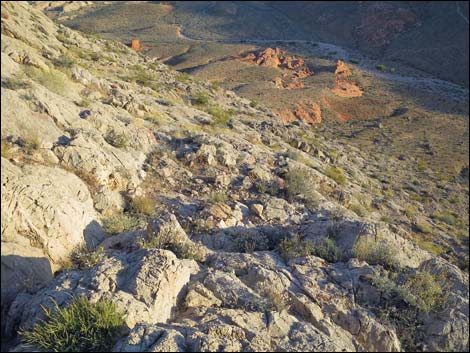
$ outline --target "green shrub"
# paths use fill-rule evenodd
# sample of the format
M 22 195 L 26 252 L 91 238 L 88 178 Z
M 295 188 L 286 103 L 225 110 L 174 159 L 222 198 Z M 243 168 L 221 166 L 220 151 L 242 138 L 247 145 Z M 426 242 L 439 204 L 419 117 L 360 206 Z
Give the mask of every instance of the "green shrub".
M 432 217 L 441 221 L 449 225 L 455 226 L 458 222 L 456 215 L 448 211 L 444 211 L 442 212 L 437 212 L 433 213 Z
M 154 112 L 150 115 L 146 115 L 144 118 L 144 120 L 148 121 L 158 126 L 160 126 L 164 124 L 166 120 L 165 120 L 164 116 L 156 112 Z
M 353 255 L 359 259 L 365 261 L 371 265 L 382 265 L 386 267 L 391 268 L 398 267 L 398 263 L 397 256 L 398 250 L 389 244 L 382 241 L 376 241 L 369 237 L 359 237 L 356 242 L 353 248 Z
M 402 288 L 407 291 L 406 300 L 412 305 L 418 308 L 422 312 L 427 312 L 435 310 L 441 307 L 444 303 L 446 299 L 446 295 L 437 278 L 429 272 L 423 271 L 409 277 Z
M 176 80 L 183 83 L 187 83 L 190 79 L 190 75 L 186 73 L 182 72 L 179 72 L 175 77 Z
M 1 142 L 1 155 L 2 157 L 7 159 L 10 158 L 11 154 L 11 148 L 9 143 L 3 140 Z
M 432 232 L 432 227 L 430 223 L 425 220 L 419 219 L 418 219 L 415 224 L 416 229 L 423 233 L 428 234 Z
M 155 212 L 156 202 L 153 198 L 145 196 L 140 196 L 142 197 L 137 197 L 132 200 L 130 205 L 132 210 L 139 213 L 147 215 L 151 215 Z
M 209 99 L 208 95 L 202 92 L 200 92 L 196 94 L 194 98 L 194 102 L 195 104 L 203 106 L 208 105 L 209 101 Z
M 225 126 L 228 125 L 229 121 L 230 121 L 231 117 L 230 111 L 226 111 L 221 108 L 217 106 L 212 106 L 214 107 L 209 108 L 208 113 L 212 115 L 214 118 L 212 122 L 212 124 L 217 125 L 221 125 Z
M 268 250 L 269 246 L 269 241 L 266 236 L 257 234 L 254 232 L 245 231 L 247 232 L 242 232 L 237 235 L 235 241 L 239 252 L 250 253 L 257 251 L 263 251 Z
M 21 76 L 13 76 L 8 78 L 2 79 L 1 84 L 2 87 L 12 90 L 24 89 L 31 88 L 31 83 L 27 81 L 25 77 L 20 75 Z
M 24 69 L 28 77 L 32 79 L 45 87 L 54 93 L 64 95 L 64 93 L 68 91 L 68 80 L 65 74 L 59 71 L 53 69 L 46 71 L 33 67 L 29 66 Z
M 280 242 L 277 249 L 281 256 L 287 261 L 294 258 L 302 257 L 310 255 L 314 253 L 314 248 L 311 242 L 301 239 L 299 235 L 295 234 L 290 238 L 284 237 Z
M 26 150 L 30 151 L 37 150 L 40 148 L 41 142 L 37 134 L 33 133 L 31 134 L 26 136 L 21 139 L 21 144 Z
M 46 320 L 38 322 L 31 331 L 20 330 L 20 334 L 24 343 L 32 347 L 37 347 L 45 351 L 58 352 L 105 352 L 110 351 L 119 338 L 125 323 L 123 315 L 111 301 L 105 300 L 94 303 L 90 303 L 86 297 L 77 297 L 66 307 L 61 309 L 55 302 L 55 314 L 50 310 L 43 308 L 46 315 Z
M 119 213 L 110 216 L 103 221 L 103 229 L 109 234 L 113 235 L 125 232 L 134 230 L 140 226 L 141 224 L 140 220 L 136 217 L 121 213 Z
M 107 142 L 111 145 L 117 148 L 124 148 L 126 147 L 128 143 L 128 139 L 125 135 L 114 130 L 110 130 L 105 137 L 106 142 Z
M 329 177 L 334 180 L 340 185 L 345 185 L 346 181 L 346 177 L 344 175 L 342 170 L 338 168 L 332 166 L 328 166 L 325 171 L 325 174 Z
M 104 248 L 100 246 L 96 249 L 88 249 L 84 246 L 79 246 L 72 252 L 71 256 L 71 260 L 74 265 L 80 269 L 85 269 L 90 268 L 101 262 L 105 259 L 106 255 Z
M 255 187 L 258 193 L 264 194 L 268 194 L 272 196 L 276 196 L 278 195 L 280 191 L 280 187 L 279 183 L 275 181 L 257 180 L 255 183 Z
M 255 108 L 258 106 L 258 102 L 254 100 L 251 100 L 250 103 L 250 107 Z
M 342 258 L 342 253 L 341 249 L 337 246 L 335 241 L 329 238 L 325 238 L 322 242 L 314 247 L 313 254 L 324 259 L 329 262 L 339 262 Z
M 72 58 L 67 55 L 63 54 L 53 61 L 54 65 L 60 67 L 68 69 L 72 68 L 74 66 L 74 62 Z
M 303 168 L 293 168 L 288 171 L 285 177 L 285 181 L 286 193 L 288 199 L 292 200 L 298 196 L 298 195 L 302 195 L 304 204 L 307 208 L 312 209 L 318 207 L 319 203 L 319 198 L 314 190 L 307 170 Z
M 227 200 L 227 196 L 225 193 L 221 192 L 217 192 L 213 191 L 215 192 L 211 192 L 208 197 L 208 201 L 211 203 L 225 202 Z
M 381 71 L 385 71 L 387 70 L 387 66 L 384 64 L 378 64 L 377 66 L 376 64 L 376 69 Z
M 358 215 L 358 216 L 363 217 L 367 216 L 369 213 L 369 212 L 366 207 L 365 207 L 359 203 L 354 203 L 349 206 L 349 209 Z

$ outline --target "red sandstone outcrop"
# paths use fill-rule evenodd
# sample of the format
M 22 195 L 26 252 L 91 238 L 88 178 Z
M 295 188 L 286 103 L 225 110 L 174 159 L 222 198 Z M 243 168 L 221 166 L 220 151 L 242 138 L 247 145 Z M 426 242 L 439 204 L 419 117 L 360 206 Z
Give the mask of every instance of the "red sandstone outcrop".
M 140 42 L 138 39 L 132 39 L 131 44 L 131 48 L 136 51 L 139 51 L 141 49 Z
M 287 51 L 279 48 L 267 48 L 265 49 L 254 53 L 250 53 L 242 59 L 242 61 L 268 67 L 289 69 L 294 70 L 304 66 L 304 60 L 293 56 L 288 56 Z
M 360 87 L 358 87 L 356 83 L 344 80 L 336 80 L 335 86 L 331 89 L 334 94 L 338 96 L 343 97 L 349 98 L 362 96 L 363 92 Z
M 352 75 L 351 71 L 347 65 L 341 60 L 338 60 L 336 66 L 335 74 L 337 78 L 344 78 L 348 77 Z
M 302 120 L 304 122 L 308 124 L 318 124 L 322 122 L 321 110 L 320 106 L 316 103 L 301 102 L 296 104 L 292 110 L 286 109 L 280 112 L 279 115 L 282 121 L 287 122 L 298 120 Z

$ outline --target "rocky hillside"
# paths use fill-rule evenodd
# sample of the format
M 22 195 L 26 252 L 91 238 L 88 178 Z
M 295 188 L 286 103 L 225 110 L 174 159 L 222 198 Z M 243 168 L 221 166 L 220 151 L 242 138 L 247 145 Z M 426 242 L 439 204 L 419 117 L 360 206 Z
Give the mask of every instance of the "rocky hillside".
M 31 349 L 77 349 L 77 342 L 64 344 L 57 338 L 44 341 L 27 332 L 35 332 L 57 312 L 69 308 L 77 297 L 92 303 L 110 302 L 123 316 L 123 322 L 104 348 L 119 351 L 334 351 L 468 350 L 468 273 L 415 243 L 403 226 L 386 221 L 387 212 L 404 210 L 404 205 L 384 202 L 367 173 L 372 157 L 363 151 L 316 134 L 314 129 L 299 121 L 283 124 L 269 110 L 208 83 L 197 81 L 119 43 L 86 35 L 57 24 L 26 2 L 2 2 L 1 7 L 1 181 L 1 232 L 2 348 L 25 352 Z M 420 208 L 413 214 L 422 230 L 431 226 Z M 465 249 L 456 248 L 457 257 L 465 258 Z M 389 163 L 399 168 L 399 159 Z

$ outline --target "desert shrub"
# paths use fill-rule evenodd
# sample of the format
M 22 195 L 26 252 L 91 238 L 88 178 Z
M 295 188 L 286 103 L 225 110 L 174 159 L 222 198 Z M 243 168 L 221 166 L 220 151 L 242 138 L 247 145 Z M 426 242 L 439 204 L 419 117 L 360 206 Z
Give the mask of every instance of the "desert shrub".
M 371 265 L 382 265 L 386 267 L 391 268 L 398 267 L 398 263 L 397 256 L 398 250 L 394 247 L 382 241 L 377 241 L 369 237 L 359 237 L 356 242 L 353 248 L 353 255 L 359 259 L 365 261 Z
M 125 135 L 114 130 L 110 130 L 106 135 L 105 138 L 106 142 L 107 142 L 111 145 L 117 148 L 125 148 L 128 144 L 128 139 Z
M 215 118 L 212 120 L 212 124 L 217 125 L 224 125 L 222 126 L 228 125 L 229 121 L 230 121 L 231 117 L 230 111 L 226 111 L 221 108 L 217 106 L 213 106 L 209 108 L 208 113 L 212 115 Z
M 344 175 L 343 171 L 339 168 L 331 166 L 330 166 L 326 168 L 325 173 L 327 176 L 334 180 L 340 185 L 345 185 L 346 181 L 346 177 Z
M 419 219 L 418 219 L 415 224 L 416 229 L 422 233 L 423 233 L 427 234 L 432 232 L 432 227 L 430 223 L 425 220 Z
M 438 278 L 427 271 L 422 271 L 408 277 L 405 283 L 402 287 L 402 291 L 404 298 L 409 304 L 418 308 L 422 312 L 427 312 L 439 309 L 445 302 L 447 297 L 443 288 L 442 287 Z
M 350 204 L 349 209 L 358 215 L 358 216 L 363 217 L 367 216 L 369 213 L 368 209 L 359 203 L 355 202 L 357 203 Z
M 290 200 L 292 200 L 301 194 L 305 206 L 310 209 L 318 208 L 319 202 L 319 198 L 314 190 L 307 170 L 303 168 L 293 168 L 288 171 L 285 177 L 286 196 Z
M 213 191 L 215 192 L 211 192 L 208 196 L 208 200 L 210 203 L 214 203 L 223 202 L 227 200 L 227 195 L 223 192 L 219 192 Z
M 40 148 L 41 142 L 37 134 L 33 133 L 30 134 L 25 136 L 21 138 L 20 138 L 19 142 L 20 146 L 24 148 L 29 151 L 37 150 Z
M 381 71 L 385 71 L 387 70 L 387 66 L 384 64 L 378 64 L 377 66 L 376 64 L 376 69 Z
M 455 226 L 458 222 L 456 215 L 448 211 L 444 211 L 442 212 L 437 212 L 433 213 L 432 217 L 441 221 L 449 225 Z
M 414 217 L 415 216 L 417 212 L 416 208 L 412 205 L 409 205 L 405 207 L 404 211 L 407 217 L 410 218 Z
M 24 69 L 27 76 L 45 87 L 51 91 L 57 94 L 63 94 L 68 91 L 67 78 L 65 74 L 59 71 L 53 69 L 46 71 L 33 67 L 29 66 Z
M 73 67 L 74 66 L 74 62 L 72 58 L 65 54 L 62 55 L 57 58 L 58 59 L 53 60 L 54 65 L 60 67 L 67 69 L 69 69 Z
M 141 197 L 136 197 L 131 201 L 130 206 L 133 211 L 143 214 L 147 215 L 151 215 L 155 212 L 156 202 L 153 198 L 146 196 L 139 196 Z
M 3 140 L 1 142 L 1 156 L 4 158 L 10 158 L 11 154 L 11 148 L 9 143 Z
M 342 253 L 341 249 L 337 246 L 335 241 L 329 238 L 325 238 L 322 242 L 317 245 L 315 245 L 313 253 L 314 255 L 322 258 L 329 262 L 339 262 L 342 258 Z
M 276 196 L 279 194 L 280 190 L 280 186 L 278 182 L 274 181 L 270 181 L 262 180 L 260 179 L 255 182 L 255 187 L 257 191 L 258 192 L 262 194 L 268 194 L 272 196 Z
M 196 94 L 194 98 L 194 103 L 198 105 L 202 105 L 203 106 L 208 105 L 209 101 L 209 98 L 207 94 L 202 92 L 200 92 Z
M 263 251 L 269 249 L 269 240 L 266 236 L 252 232 L 247 231 L 237 234 L 235 241 L 237 247 L 239 252 L 251 253 L 255 251 Z
M 159 113 L 154 112 L 150 115 L 146 115 L 144 118 L 144 120 L 148 121 L 158 126 L 160 126 L 164 124 L 165 122 L 165 118 Z
M 141 226 L 141 222 L 137 217 L 122 213 L 117 213 L 106 218 L 103 222 L 103 229 L 109 234 L 113 235 L 118 234 L 124 232 L 131 231 Z
M 94 266 L 102 261 L 107 257 L 104 251 L 104 248 L 100 246 L 96 249 L 88 249 L 84 246 L 79 246 L 72 252 L 71 256 L 71 260 L 74 265 L 80 269 L 85 269 L 90 268 Z
M 251 100 L 250 103 L 250 107 L 255 108 L 258 106 L 258 102 L 254 100 Z
M 342 222 L 339 220 L 332 220 L 327 224 L 326 231 L 326 237 L 329 238 L 334 239 L 338 239 L 340 235 L 343 226 L 343 222 Z
M 182 72 L 179 72 L 175 77 L 176 80 L 183 83 L 187 83 L 190 79 L 190 75 L 186 73 Z
M 31 83 L 27 81 L 25 77 L 20 75 L 21 76 L 14 76 L 7 78 L 2 79 L 1 84 L 2 87 L 12 90 L 24 89 L 31 88 Z
M 294 258 L 306 256 L 310 255 L 314 252 L 314 248 L 311 242 L 300 238 L 300 235 L 295 234 L 289 238 L 287 237 L 283 238 L 279 243 L 277 249 L 280 255 L 287 261 Z
M 89 99 L 85 98 L 76 103 L 79 107 L 86 108 L 90 106 L 91 102 Z
M 123 314 L 119 312 L 115 304 L 108 300 L 103 300 L 96 303 L 90 303 L 86 297 L 76 297 L 66 308 L 60 308 L 55 302 L 55 312 L 44 308 L 46 316 L 46 320 L 38 322 L 31 331 L 20 330 L 20 334 L 23 342 L 32 347 L 37 347 L 45 351 L 58 352 L 109 352 L 117 341 L 122 330 L 125 324 Z

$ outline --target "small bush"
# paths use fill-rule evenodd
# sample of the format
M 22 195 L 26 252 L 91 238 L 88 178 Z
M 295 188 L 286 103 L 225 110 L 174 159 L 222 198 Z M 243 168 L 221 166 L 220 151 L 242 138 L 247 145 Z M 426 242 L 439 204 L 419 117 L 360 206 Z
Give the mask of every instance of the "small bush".
M 89 99 L 85 98 L 80 101 L 76 103 L 79 107 L 86 108 L 90 106 L 91 102 Z
M 24 89 L 31 88 L 31 83 L 27 81 L 26 81 L 25 77 L 19 76 L 15 77 L 13 77 L 2 79 L 1 84 L 2 87 L 12 90 Z
M 58 352 L 105 352 L 110 351 L 118 339 L 122 329 L 125 324 L 123 314 L 118 311 L 114 303 L 108 300 L 100 301 L 96 303 L 90 303 L 86 297 L 77 297 L 65 308 L 60 309 L 55 302 L 55 314 L 50 310 L 43 308 L 45 312 L 47 319 L 36 324 L 31 331 L 20 330 L 20 334 L 24 343 L 32 347 L 37 347 L 45 351 Z
M 430 272 L 418 272 L 414 275 L 409 277 L 403 287 L 408 291 L 408 295 L 407 299 L 410 304 L 417 307 L 422 312 L 427 312 L 435 310 L 443 305 L 446 297 L 442 287 L 436 277 L 429 273 Z
M 176 80 L 180 82 L 185 83 L 189 82 L 190 78 L 190 75 L 186 73 L 182 72 L 179 72 L 175 77 Z
M 250 107 L 255 108 L 258 106 L 258 102 L 254 100 L 251 100 L 250 103 Z
M 344 175 L 342 170 L 338 168 L 332 166 L 328 166 L 325 172 L 325 173 L 327 176 L 334 180 L 340 185 L 345 185 L 346 181 L 346 177 Z
M 398 250 L 390 245 L 385 243 L 382 241 L 376 241 L 369 237 L 360 237 L 356 242 L 353 248 L 353 255 L 359 259 L 365 261 L 371 265 L 382 265 L 389 268 L 393 268 L 398 267 L 398 261 L 396 257 L 398 252 Z
M 365 207 L 359 203 L 354 203 L 349 206 L 349 209 L 358 215 L 358 216 L 363 217 L 367 216 L 369 213 L 369 212 L 366 207 Z
M 385 71 L 387 70 L 387 66 L 384 64 L 378 64 L 377 66 L 376 64 L 376 69 L 380 71 Z
M 285 238 L 281 240 L 278 246 L 278 251 L 283 258 L 287 261 L 294 258 L 302 257 L 310 255 L 314 253 L 314 248 L 311 242 L 301 239 L 299 235 L 295 234 L 290 238 Z
M 32 151 L 37 150 L 40 148 L 41 142 L 38 136 L 34 133 L 22 138 L 19 142 L 22 147 L 29 151 Z
M 74 66 L 74 62 L 72 58 L 67 55 L 63 54 L 53 61 L 54 65 L 60 67 L 68 69 L 72 68 Z
M 313 209 L 319 206 L 319 198 L 316 193 L 313 189 L 309 174 L 304 168 L 297 168 L 289 170 L 285 177 L 285 181 L 286 193 L 288 199 L 292 200 L 301 194 L 305 206 L 310 209 Z
M 416 229 L 420 231 L 422 233 L 428 234 L 432 232 L 432 227 L 430 223 L 425 220 L 422 220 L 420 219 L 416 221 L 415 225 Z
M 212 115 L 214 118 L 212 122 L 215 125 L 220 125 L 227 126 L 231 118 L 231 115 L 229 111 L 226 111 L 221 108 L 217 106 L 212 106 L 214 107 L 209 108 L 208 113 Z
M 255 183 L 255 187 L 257 191 L 258 192 L 262 194 L 268 194 L 272 196 L 276 196 L 279 194 L 280 190 L 280 186 L 278 182 L 276 181 L 257 180 Z
M 202 92 L 200 92 L 196 94 L 194 98 L 194 102 L 196 105 L 200 105 L 203 106 L 208 105 L 209 101 L 209 99 L 208 95 Z
M 10 158 L 11 154 L 11 148 L 8 142 L 2 140 L 1 143 L 1 155 L 2 157 L 7 159 Z
M 334 240 L 329 238 L 326 238 L 319 244 L 314 247 L 313 254 L 324 259 L 329 262 L 339 262 L 342 258 L 342 252 L 340 248 L 339 249 Z
M 57 94 L 64 95 L 64 93 L 68 91 L 67 78 L 65 74 L 56 70 L 52 70 L 46 71 L 32 67 L 26 67 L 25 71 L 28 76 L 51 91 Z
M 136 217 L 131 216 L 126 214 L 116 214 L 106 218 L 103 222 L 103 229 L 109 234 L 113 235 L 118 234 L 124 232 L 135 230 L 137 228 L 141 225 L 140 220 Z
M 104 251 L 104 248 L 100 246 L 96 249 L 88 249 L 84 246 L 80 246 L 73 251 L 71 255 L 71 260 L 74 265 L 80 269 L 85 269 L 90 268 L 101 262 L 105 259 L 106 255 Z
M 217 192 L 213 191 L 215 192 L 211 192 L 208 197 L 208 201 L 211 203 L 225 202 L 227 200 L 227 196 L 225 193 L 221 192 Z
M 144 118 L 144 120 L 148 121 L 158 126 L 160 126 L 164 124 L 166 120 L 165 119 L 161 114 L 154 112 L 150 115 L 146 115 Z
M 456 216 L 452 213 L 448 211 L 445 211 L 441 212 L 435 212 L 432 216 L 432 217 L 441 221 L 449 225 L 455 226 L 458 222 L 458 220 Z
M 106 142 L 107 142 L 111 145 L 117 148 L 124 148 L 127 146 L 128 142 L 128 138 L 123 134 L 119 133 L 114 130 L 110 130 L 105 137 Z
M 151 215 L 155 212 L 156 202 L 155 200 L 150 197 L 142 196 L 141 197 L 137 197 L 132 200 L 130 205 L 132 210 L 139 213 L 147 215 Z
M 269 241 L 266 236 L 257 234 L 252 232 L 247 231 L 237 234 L 235 241 L 239 252 L 250 253 L 257 251 L 263 251 L 269 249 Z

